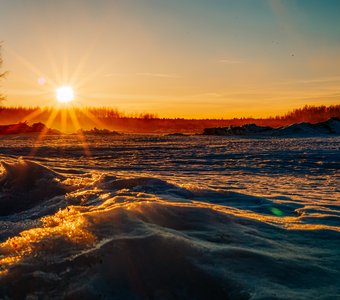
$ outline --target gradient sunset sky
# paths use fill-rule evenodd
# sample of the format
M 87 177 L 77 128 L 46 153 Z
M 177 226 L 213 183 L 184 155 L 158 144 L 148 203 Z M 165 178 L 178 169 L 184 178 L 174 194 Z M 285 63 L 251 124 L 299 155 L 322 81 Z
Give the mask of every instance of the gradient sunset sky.
M 7 97 L 3 105 L 46 106 L 55 105 L 54 89 L 62 85 L 71 85 L 75 88 L 76 96 L 75 104 L 82 106 L 112 106 L 128 113 L 139 112 L 151 112 L 163 117 L 229 117 L 252 116 L 256 117 L 280 114 L 303 105 L 340 104 L 340 0 L 126 0 L 0 0 L 0 38 L 3 42 L 2 53 L 4 61 L 3 69 L 10 72 L 2 84 L 1 90 Z

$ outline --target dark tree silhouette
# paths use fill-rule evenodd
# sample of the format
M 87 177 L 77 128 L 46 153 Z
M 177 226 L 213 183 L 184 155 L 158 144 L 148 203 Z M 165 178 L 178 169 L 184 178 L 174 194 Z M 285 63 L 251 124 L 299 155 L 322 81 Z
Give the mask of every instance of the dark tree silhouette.
M 1 72 L 1 69 L 3 61 L 2 59 L 1 52 L 1 48 L 2 46 L 0 42 L 0 80 L 3 79 L 6 74 L 6 72 Z M 4 100 L 4 97 L 2 93 L 0 93 L 0 101 Z
M 95 127 L 99 130 L 106 129 L 121 132 L 146 133 L 201 133 L 206 128 L 216 127 L 239 126 L 253 123 L 259 126 L 265 126 L 278 127 L 301 122 L 308 122 L 313 123 L 322 122 L 334 117 L 340 118 L 340 105 L 320 106 L 309 106 L 305 106 L 291 111 L 284 115 L 265 118 L 251 118 L 215 119 L 189 119 L 177 118 L 173 119 L 167 118 L 160 118 L 150 113 L 128 115 L 113 108 L 106 107 L 102 108 L 98 107 L 94 108 L 89 107 L 85 108 L 76 107 L 72 109 L 72 113 L 78 119 L 80 127 L 84 130 L 89 130 Z M 54 109 L 46 107 L 8 107 L 0 105 L 0 125 L 12 124 L 26 121 L 30 124 L 42 122 L 46 124 Z M 63 115 L 68 115 L 67 110 L 57 110 L 55 120 L 49 127 L 56 128 L 62 130 L 61 120 Z M 72 120 L 68 117 L 66 124 L 72 124 Z

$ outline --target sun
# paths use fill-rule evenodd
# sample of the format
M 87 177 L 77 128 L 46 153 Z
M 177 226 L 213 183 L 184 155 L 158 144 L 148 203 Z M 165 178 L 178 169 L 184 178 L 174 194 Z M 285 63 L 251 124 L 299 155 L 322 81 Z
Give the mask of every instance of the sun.
M 56 98 L 59 103 L 68 103 L 74 100 L 74 91 L 72 87 L 70 86 L 62 86 L 56 89 Z

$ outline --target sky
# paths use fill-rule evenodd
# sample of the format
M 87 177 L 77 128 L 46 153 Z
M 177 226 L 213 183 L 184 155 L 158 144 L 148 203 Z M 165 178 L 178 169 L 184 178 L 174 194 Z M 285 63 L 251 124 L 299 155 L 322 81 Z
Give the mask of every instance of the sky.
M 128 113 L 154 113 L 162 117 L 206 118 L 224 118 L 248 116 L 261 117 L 280 114 L 305 105 L 340 104 L 340 0 L 125 0 L 0 0 L 0 40 L 2 44 L 3 70 L 8 71 L 6 79 L 2 80 L 0 91 L 7 96 L 1 105 L 14 106 L 55 106 L 55 90 L 60 86 L 68 85 L 74 88 L 76 97 L 73 106 L 109 106 Z

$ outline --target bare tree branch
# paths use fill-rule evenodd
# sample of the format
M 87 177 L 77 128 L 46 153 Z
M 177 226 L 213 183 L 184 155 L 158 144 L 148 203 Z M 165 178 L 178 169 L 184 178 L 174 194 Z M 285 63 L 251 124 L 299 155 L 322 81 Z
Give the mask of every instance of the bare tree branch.
M 0 41 L 0 71 L 1 69 L 3 63 L 3 60 L 1 54 L 1 50 L 2 44 Z M 2 72 L 2 73 L 0 72 L 0 80 L 2 79 L 6 76 L 7 72 Z M 5 96 L 4 95 L 0 93 L 0 102 L 4 100 L 5 98 Z

